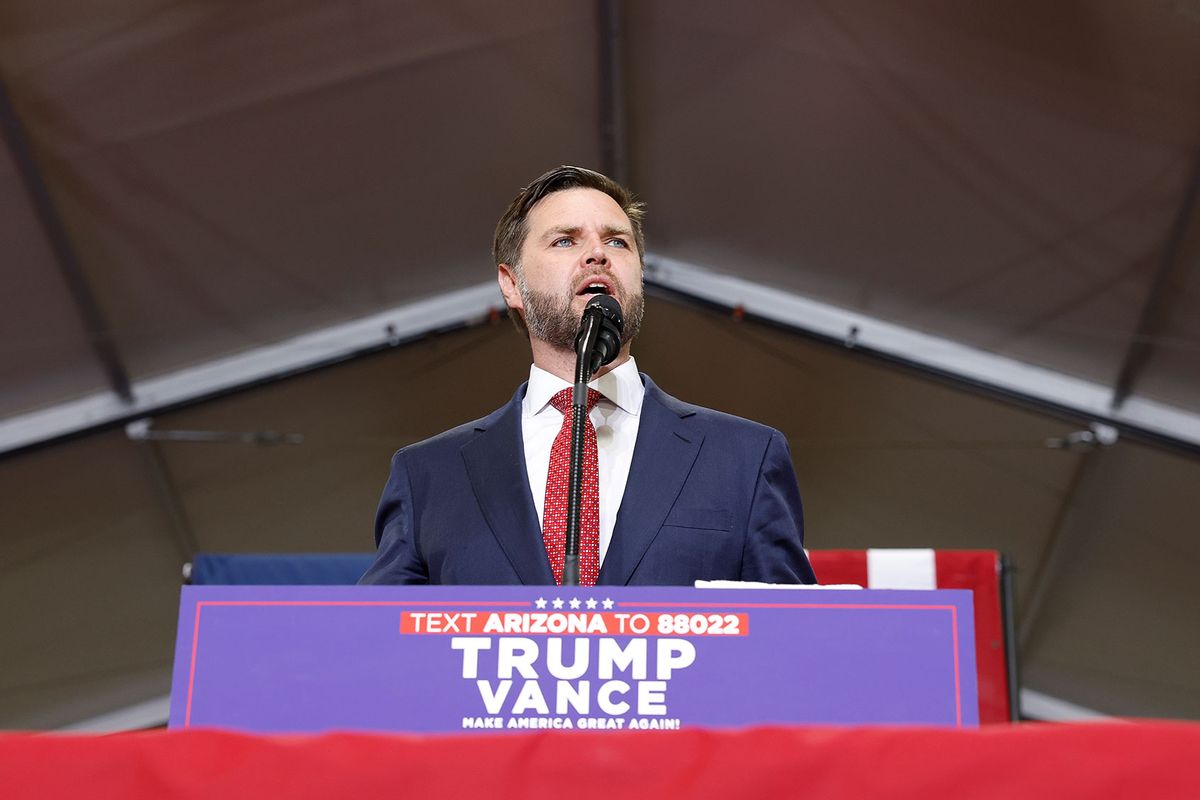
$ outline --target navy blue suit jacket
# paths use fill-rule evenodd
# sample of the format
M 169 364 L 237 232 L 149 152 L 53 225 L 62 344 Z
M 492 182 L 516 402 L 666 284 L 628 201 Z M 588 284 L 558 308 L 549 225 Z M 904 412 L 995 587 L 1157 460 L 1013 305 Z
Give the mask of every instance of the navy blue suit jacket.
M 785 438 L 778 431 L 751 421 L 681 402 L 661 391 L 643 374 L 646 391 L 629 477 L 598 583 L 604 585 L 689 585 L 696 579 L 719 579 L 811 584 L 816 580 L 803 549 L 803 527 L 800 497 Z M 377 558 L 359 582 L 365 584 L 554 584 L 529 486 L 521 429 L 522 385 L 508 404 L 486 417 L 397 451 L 376 518 Z

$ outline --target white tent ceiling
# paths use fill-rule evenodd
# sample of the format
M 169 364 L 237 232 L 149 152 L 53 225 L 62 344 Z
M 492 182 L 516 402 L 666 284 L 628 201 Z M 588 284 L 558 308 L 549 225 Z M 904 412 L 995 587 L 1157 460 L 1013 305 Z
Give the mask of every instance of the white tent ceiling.
M 1005 406 L 766 326 L 658 299 L 638 359 L 679 395 L 774 423 L 790 435 L 810 512 L 810 546 L 989 546 L 1011 553 L 1021 569 L 1029 685 L 1100 711 L 1198 717 L 1194 522 L 1185 501 L 1197 484 L 1200 437 L 1200 2 L 818 3 L 240 3 L 0 1 L 0 111 L 7 147 L 0 149 L 0 418 L 1 572 L 8 659 L 0 674 L 0 726 L 55 726 L 164 692 L 179 562 L 195 550 L 360 550 L 368 545 L 371 507 L 390 449 L 494 407 L 520 379 L 526 355 L 508 332 L 478 326 L 341 367 L 173 412 L 164 407 L 383 344 L 385 317 L 398 338 L 481 318 L 500 298 L 473 288 L 490 277 L 490 228 L 517 187 L 555 163 L 583 163 L 622 173 L 647 203 L 657 285 L 836 339 L 802 308 L 862 322 L 871 350 L 1034 400 L 1052 415 Z M 301 431 L 303 446 L 147 445 L 95 425 L 149 413 L 159 428 Z M 1075 453 L 1042 446 L 1095 420 L 1118 424 L 1125 436 L 1114 446 Z M 980 363 L 1037 367 L 1032 383 L 1005 383 L 996 367 L 972 375 L 939 359 L 951 347 Z M 471 373 L 484 388 L 467 403 L 448 401 Z M 737 377 L 724 391 L 703 378 L 718 366 Z M 1095 388 L 1099 403 L 1037 383 Z M 771 393 L 783 381 L 802 401 Z

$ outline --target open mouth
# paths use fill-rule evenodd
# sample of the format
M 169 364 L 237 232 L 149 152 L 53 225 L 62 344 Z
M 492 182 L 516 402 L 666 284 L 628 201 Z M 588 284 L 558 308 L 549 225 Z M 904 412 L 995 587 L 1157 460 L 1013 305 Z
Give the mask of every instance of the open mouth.
M 583 284 L 577 292 L 577 295 L 597 295 L 602 294 L 609 295 L 613 294 L 613 290 L 611 286 L 607 281 L 601 280 L 592 280 Z

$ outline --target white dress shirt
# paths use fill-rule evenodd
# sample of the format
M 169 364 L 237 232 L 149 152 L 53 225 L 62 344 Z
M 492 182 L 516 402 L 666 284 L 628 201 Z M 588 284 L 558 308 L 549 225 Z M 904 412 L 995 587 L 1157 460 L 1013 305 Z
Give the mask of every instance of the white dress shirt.
M 596 432 L 598 455 L 599 496 L 599 558 L 602 565 L 609 546 L 628 477 L 638 430 L 644 390 L 634 359 L 630 357 L 618 367 L 589 383 L 590 387 L 600 392 L 602 396 L 589 415 Z M 539 524 L 543 517 L 551 447 L 562 426 L 564 415 L 550 404 L 550 399 L 558 392 L 572 384 L 534 365 L 531 369 L 527 390 L 522 405 L 522 430 L 528 477 Z

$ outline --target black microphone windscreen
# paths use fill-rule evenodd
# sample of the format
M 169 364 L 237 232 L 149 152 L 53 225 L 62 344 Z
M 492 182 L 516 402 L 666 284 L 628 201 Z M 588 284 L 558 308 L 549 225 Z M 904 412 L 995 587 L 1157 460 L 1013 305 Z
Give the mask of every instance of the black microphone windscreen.
M 619 303 L 614 297 L 604 294 L 599 294 L 592 297 L 585 306 L 584 314 L 588 313 L 590 309 L 597 309 L 616 329 L 619 335 L 623 328 L 623 314 Z

